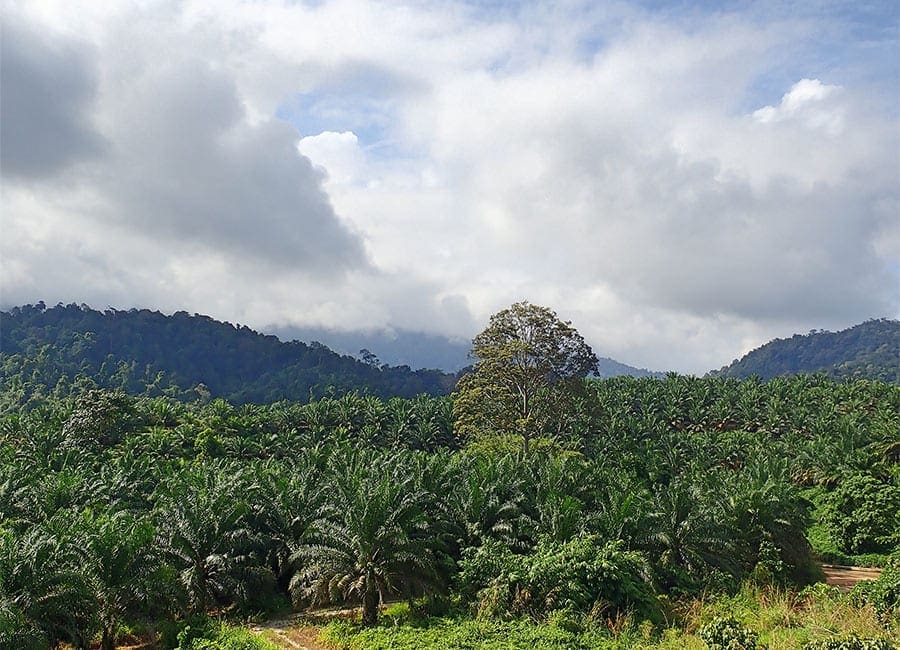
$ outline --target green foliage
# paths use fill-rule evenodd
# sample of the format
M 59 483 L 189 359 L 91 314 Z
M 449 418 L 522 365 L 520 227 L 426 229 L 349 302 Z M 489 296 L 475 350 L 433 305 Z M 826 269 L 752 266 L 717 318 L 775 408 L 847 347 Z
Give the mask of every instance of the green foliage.
M 872 382 L 835 383 L 815 376 L 765 382 L 675 377 L 655 379 L 586 380 L 546 446 L 533 445 L 529 454 L 496 446 L 459 449 L 454 433 L 450 398 L 383 399 L 353 394 L 301 403 L 234 405 L 219 399 L 183 403 L 168 397 L 136 398 L 120 393 L 84 392 L 84 399 L 53 397 L 0 416 L 0 633 L 20 646 L 65 643 L 75 646 L 113 640 L 125 630 L 160 629 L 198 613 L 245 618 L 288 602 L 292 579 L 301 603 L 336 602 L 352 606 L 428 596 L 428 604 L 462 601 L 498 617 L 463 625 L 501 643 L 499 629 L 550 639 L 549 633 L 575 648 L 639 642 L 661 633 L 653 622 L 658 601 L 669 625 L 679 625 L 682 599 L 702 593 L 719 594 L 699 621 L 730 613 L 765 638 L 765 618 L 804 616 L 780 590 L 808 581 L 810 550 L 803 535 L 814 517 L 823 536 L 820 506 L 859 473 L 883 485 L 894 485 L 899 471 L 891 452 L 900 387 Z M 893 623 L 845 600 L 803 597 L 804 607 L 823 609 L 823 622 L 808 628 L 875 637 Z M 775 605 L 755 606 L 738 587 L 747 579 Z M 822 634 L 778 628 L 790 637 L 794 648 Z M 537 618 L 544 628 L 514 619 Z M 857 602 L 895 602 L 875 596 Z M 695 647 L 694 625 L 685 632 Z
M 320 604 L 343 598 L 360 598 L 363 604 L 363 624 L 374 625 L 377 620 L 377 606 L 390 594 L 401 594 L 409 596 L 429 590 L 439 583 L 434 548 L 428 544 L 428 517 L 423 507 L 429 498 L 411 476 L 399 475 L 388 466 L 388 459 L 383 457 L 366 466 L 358 462 L 362 459 L 350 457 L 339 459 L 340 470 L 334 485 L 336 491 L 323 507 L 320 517 L 311 525 L 307 543 L 298 549 L 294 557 L 302 568 L 292 579 L 292 591 L 298 596 Z
M 97 628 L 96 611 L 93 605 L 89 584 L 80 567 L 81 555 L 78 549 L 65 544 L 65 539 L 48 526 L 38 526 L 19 536 L 0 529 L 0 616 L 0 631 L 4 637 L 31 644 L 47 641 L 52 646 L 64 640 L 77 646 L 85 646 Z
M 821 641 L 811 642 L 804 645 L 804 650 L 891 650 L 896 647 L 886 639 L 861 638 L 856 635 L 850 635 Z
M 134 429 L 137 424 L 137 416 L 133 402 L 123 392 L 112 392 L 93 389 L 79 395 L 75 401 L 73 410 L 62 430 L 64 445 L 74 448 L 105 448 L 118 444 L 126 433 Z
M 461 377 L 454 395 L 454 411 L 458 435 L 463 439 L 476 438 L 482 433 L 519 435 L 523 442 L 523 448 L 527 453 L 531 437 L 552 432 L 564 420 L 563 415 L 576 392 L 581 392 L 583 378 L 597 368 L 597 358 L 571 323 L 561 321 L 552 310 L 520 301 L 493 315 L 487 328 L 475 337 L 471 354 L 476 360 L 471 372 Z
M 177 640 L 178 644 L 176 650 L 277 650 L 278 646 L 271 642 L 244 629 L 217 622 L 210 619 L 195 619 L 178 633 Z
M 732 617 L 717 617 L 701 627 L 699 633 L 700 637 L 707 645 L 710 650 L 756 650 L 758 639 L 757 633 L 742 625 Z
M 557 543 L 547 540 L 540 542 L 531 555 L 515 556 L 494 544 L 488 544 L 461 561 L 461 579 L 485 585 L 479 593 L 479 611 L 482 616 L 505 617 L 525 615 L 540 619 L 555 611 L 568 611 L 581 616 L 608 617 L 620 612 L 634 610 L 645 616 L 656 616 L 655 596 L 649 581 L 649 566 L 639 553 L 623 550 L 619 542 L 604 543 L 597 535 L 582 535 L 564 543 Z
M 900 486 L 887 483 L 867 474 L 856 474 L 843 480 L 834 492 L 829 496 L 825 513 L 825 523 L 832 537 L 843 551 L 856 554 L 870 552 L 885 552 L 900 546 Z
M 344 622 L 330 623 L 323 631 L 322 638 L 334 647 L 355 650 L 420 650 L 429 648 L 453 650 L 465 650 L 475 648 L 482 650 L 517 650 L 523 648 L 532 648 L 536 650 L 585 650 L 596 646 L 583 636 L 559 627 L 535 624 L 527 621 L 497 621 L 462 619 L 431 619 L 422 625 L 385 626 L 374 628 L 360 628 Z
M 897 351 L 900 347 L 900 321 L 887 319 L 870 320 L 839 332 L 815 331 L 805 335 L 795 335 L 789 339 L 776 339 L 750 352 L 741 359 L 711 374 L 720 377 L 746 378 L 754 375 L 766 379 L 788 374 L 805 373 L 825 373 L 835 379 L 866 379 L 900 383 L 900 366 L 897 362 Z
M 900 561 L 894 559 L 894 564 L 885 568 L 876 581 L 863 581 L 857 584 L 851 593 L 851 598 L 857 603 L 871 605 L 879 615 L 886 619 L 893 617 L 900 617 Z
M 0 606 L 0 648 L 15 648 L 21 650 L 43 650 L 50 646 L 49 639 L 47 633 L 39 627 L 38 621 L 28 619 L 23 611 L 14 604 L 9 602 L 3 602 Z

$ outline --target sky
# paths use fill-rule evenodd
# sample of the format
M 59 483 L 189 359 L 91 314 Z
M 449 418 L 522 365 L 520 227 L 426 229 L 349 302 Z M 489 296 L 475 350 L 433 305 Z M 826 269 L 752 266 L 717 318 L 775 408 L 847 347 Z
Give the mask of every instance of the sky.
M 195 312 L 264 330 L 291 327 L 425 332 L 465 340 L 484 328 L 491 314 L 521 299 L 548 306 L 576 326 L 598 353 L 636 366 L 700 374 L 729 362 L 772 338 L 900 315 L 900 3 L 886 2 L 534 2 L 212 1 L 66 2 L 2 2 L 0 51 L 0 302 L 4 307 L 40 301 Z

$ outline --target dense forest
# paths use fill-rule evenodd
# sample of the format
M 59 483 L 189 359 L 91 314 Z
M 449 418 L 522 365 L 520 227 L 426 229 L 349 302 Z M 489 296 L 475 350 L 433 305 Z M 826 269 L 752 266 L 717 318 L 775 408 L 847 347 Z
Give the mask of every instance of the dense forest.
M 187 400 L 221 397 L 233 403 L 268 403 L 284 399 L 303 400 L 356 390 L 383 397 L 448 394 L 456 378 L 436 370 L 413 370 L 406 366 L 393 367 L 342 356 L 318 343 L 282 342 L 275 337 L 260 334 L 247 327 L 220 322 L 206 316 L 178 312 L 170 316 L 150 310 L 100 311 L 73 304 L 47 308 L 40 303 L 0 312 L 0 379 L 5 399 L 19 405 L 41 400 L 45 396 L 65 396 L 91 386 L 121 390 L 129 394 L 152 396 L 165 395 Z
M 835 379 L 872 379 L 900 383 L 900 321 L 887 319 L 870 320 L 839 332 L 813 331 L 805 335 L 795 335 L 788 339 L 776 339 L 752 351 L 732 364 L 710 374 L 714 376 L 745 378 L 755 375 L 765 379 L 792 374 L 805 373 L 823 373 Z
M 547 309 L 520 302 L 498 314 L 472 344 L 477 361 L 450 396 L 383 397 L 355 393 L 265 404 L 142 395 L 94 387 L 75 376 L 72 390 L 38 397 L 5 396 L 0 421 L 0 647 L 34 650 L 58 646 L 113 648 L 121 640 L 187 650 L 268 648 L 272 644 L 240 627 L 241 620 L 334 606 L 357 608 L 358 622 L 332 622 L 321 633 L 331 647 L 590 648 L 679 647 L 699 638 L 709 648 L 747 649 L 787 634 L 775 647 L 891 649 L 900 637 L 900 385 L 864 380 L 836 382 L 820 374 L 780 378 L 590 378 L 598 359 L 573 328 Z M 881 577 L 844 595 L 820 585 L 820 561 L 884 566 Z M 749 602 L 783 609 L 753 622 Z

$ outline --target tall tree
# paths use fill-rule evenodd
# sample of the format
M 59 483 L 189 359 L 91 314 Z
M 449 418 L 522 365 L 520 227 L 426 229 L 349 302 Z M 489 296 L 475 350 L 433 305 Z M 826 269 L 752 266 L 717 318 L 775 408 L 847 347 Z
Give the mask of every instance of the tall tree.
M 570 396 L 580 389 L 584 377 L 597 370 L 597 357 L 569 321 L 561 321 L 552 309 L 520 301 L 493 315 L 487 328 L 474 338 L 470 356 L 476 359 L 472 371 L 461 378 L 458 384 L 454 405 L 458 433 L 463 437 L 484 432 L 521 435 L 523 451 L 528 452 L 531 438 L 539 432 L 547 430 Z

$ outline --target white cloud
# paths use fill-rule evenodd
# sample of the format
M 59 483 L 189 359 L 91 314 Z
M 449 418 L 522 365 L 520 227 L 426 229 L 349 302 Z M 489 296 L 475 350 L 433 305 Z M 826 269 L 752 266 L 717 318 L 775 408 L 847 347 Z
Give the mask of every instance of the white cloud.
M 816 38 L 830 28 L 828 15 L 793 19 L 778 15 L 651 12 L 623 4 L 524 5 L 487 11 L 457 3 L 402 4 L 338 0 L 313 4 L 208 2 L 93 5 L 85 10 L 52 1 L 13 12 L 56 44 L 81 39 L 85 86 L 94 95 L 74 125 L 92 129 L 109 147 L 87 157 L 78 146 L 43 186 L 4 178 L 3 302 L 69 300 L 204 311 L 235 322 L 369 328 L 389 326 L 470 337 L 492 312 L 522 298 L 551 305 L 581 328 L 602 354 L 643 366 L 704 372 L 775 336 L 899 313 L 898 277 L 898 124 L 884 93 L 897 92 L 888 73 L 879 86 L 817 55 Z M 782 79 L 776 89 L 762 92 L 760 79 Z
M 782 122 L 786 120 L 796 119 L 809 128 L 823 130 L 831 136 L 838 136 L 843 132 L 845 125 L 845 116 L 843 107 L 840 103 L 829 101 L 842 91 L 840 86 L 823 84 L 819 79 L 802 79 L 793 85 L 790 90 L 782 98 L 779 106 L 766 106 L 753 112 L 753 116 L 756 121 L 763 124 Z

